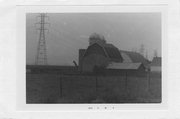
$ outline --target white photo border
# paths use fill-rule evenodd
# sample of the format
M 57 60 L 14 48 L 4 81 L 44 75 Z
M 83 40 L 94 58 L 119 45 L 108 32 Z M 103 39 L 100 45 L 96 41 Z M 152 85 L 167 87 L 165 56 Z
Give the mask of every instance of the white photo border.
M 17 37 L 16 41 L 17 49 L 17 78 L 16 76 L 17 84 L 17 110 L 26 111 L 61 111 L 69 111 L 78 110 L 82 111 L 83 110 L 87 111 L 92 110 L 90 111 L 105 110 L 164 110 L 168 109 L 168 93 L 167 95 L 168 90 L 167 79 L 168 79 L 167 74 L 168 66 L 167 68 L 168 60 L 167 62 L 168 57 L 167 50 L 168 50 L 167 23 L 167 6 L 165 5 L 155 5 L 153 6 L 143 5 L 137 6 L 139 5 L 104 5 L 106 6 L 100 5 L 79 5 L 81 6 L 75 5 L 67 5 L 37 6 L 27 6 L 19 5 L 21 6 L 17 6 Z M 145 104 L 147 103 L 127 104 L 26 104 L 26 68 L 25 70 L 26 62 L 26 13 L 42 13 L 40 12 L 47 13 L 145 13 L 160 12 L 161 14 L 161 19 L 162 35 L 161 39 L 162 47 L 161 52 L 162 50 L 162 102 L 160 103 L 154 103 Z

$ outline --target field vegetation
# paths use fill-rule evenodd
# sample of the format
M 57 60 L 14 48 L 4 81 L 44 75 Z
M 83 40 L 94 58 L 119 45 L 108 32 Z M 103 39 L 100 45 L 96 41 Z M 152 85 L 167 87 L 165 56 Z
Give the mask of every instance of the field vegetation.
M 161 78 L 160 74 L 154 73 L 149 74 L 151 75 L 141 76 L 103 76 L 97 75 L 99 76 L 91 75 L 68 75 L 56 74 L 36 73 L 26 73 L 26 102 L 29 103 L 161 103 Z

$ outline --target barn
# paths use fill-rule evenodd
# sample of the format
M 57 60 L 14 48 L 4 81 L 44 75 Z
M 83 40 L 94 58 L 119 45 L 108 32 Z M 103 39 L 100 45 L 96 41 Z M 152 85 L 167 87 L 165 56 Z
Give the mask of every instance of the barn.
M 80 67 L 82 71 L 87 72 L 92 72 L 95 66 L 100 67 L 108 67 L 106 66 L 110 63 L 108 62 L 122 62 L 123 60 L 123 59 L 118 49 L 113 47 L 109 47 L 109 45 L 108 44 L 104 45 L 100 45 L 99 43 L 95 43 L 91 45 L 85 50 L 82 50 L 82 48 L 79 52 L 80 54 L 79 61 Z
M 150 65 L 150 68 L 151 72 L 161 72 L 161 57 L 154 57 Z
M 149 61 L 140 54 L 135 52 L 126 51 L 120 50 L 112 44 L 106 43 L 106 42 L 102 36 L 98 36 L 97 34 L 92 34 L 94 35 L 90 36 L 89 45 L 87 48 L 88 49 L 79 49 L 79 70 L 82 72 L 93 72 L 95 68 L 113 70 L 113 68 L 115 68 L 114 70 L 120 70 L 118 71 L 127 70 L 135 70 L 137 71 L 138 69 L 142 70 L 146 70 L 146 68 L 148 68 Z M 117 68 L 116 66 L 117 64 Z

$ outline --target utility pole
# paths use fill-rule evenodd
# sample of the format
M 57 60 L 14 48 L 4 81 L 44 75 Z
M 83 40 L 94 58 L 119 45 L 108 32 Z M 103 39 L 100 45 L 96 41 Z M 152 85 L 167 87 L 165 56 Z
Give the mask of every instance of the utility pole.
M 40 13 L 40 16 L 38 16 L 40 19 L 41 20 L 37 23 L 36 24 L 40 25 L 38 29 L 39 31 L 39 39 L 37 49 L 37 53 L 35 63 L 37 65 L 45 65 L 49 64 L 47 62 L 47 53 L 46 42 L 45 31 L 48 30 L 45 26 L 47 26 L 45 25 L 50 23 L 46 23 L 45 20 L 47 18 L 47 14 L 45 13 Z
M 141 44 L 139 51 L 139 53 L 143 56 L 144 56 L 144 52 L 145 48 L 144 49 L 144 44 Z
M 146 59 L 148 59 L 148 51 L 146 49 Z
M 158 57 L 158 54 L 156 48 L 154 51 L 154 57 Z

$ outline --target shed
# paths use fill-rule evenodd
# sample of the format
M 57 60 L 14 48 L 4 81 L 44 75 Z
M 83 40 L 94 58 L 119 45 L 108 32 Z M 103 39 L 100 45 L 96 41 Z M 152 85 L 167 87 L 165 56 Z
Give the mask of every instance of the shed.
M 114 63 L 110 63 L 107 67 L 107 69 L 117 69 L 130 70 L 137 70 L 141 68 L 142 65 L 143 67 L 143 64 L 141 63 L 118 63 L 112 62 Z
M 145 68 L 143 64 L 144 63 L 118 63 L 112 62 L 114 63 L 110 63 L 106 68 L 106 73 L 112 74 L 116 74 L 120 75 L 123 74 L 127 74 L 128 72 L 128 75 L 137 74 L 143 74 L 145 72 Z

